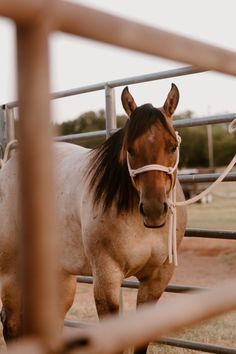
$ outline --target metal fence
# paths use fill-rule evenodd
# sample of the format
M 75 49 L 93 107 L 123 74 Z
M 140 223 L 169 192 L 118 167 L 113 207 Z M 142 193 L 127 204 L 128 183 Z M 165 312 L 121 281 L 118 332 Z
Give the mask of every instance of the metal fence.
M 203 70 L 209 69 L 232 75 L 236 75 L 236 53 L 217 47 L 180 36 L 68 2 L 40 0 L 36 2 L 25 0 L 1 0 L 0 5 L 0 15 L 11 18 L 17 25 L 18 87 L 20 110 L 19 125 L 21 149 L 20 169 L 21 181 L 20 185 L 24 192 L 21 198 L 21 206 L 23 226 L 22 244 L 25 249 L 23 262 L 24 276 L 22 284 L 23 295 L 25 300 L 24 315 L 25 324 L 24 335 L 36 338 L 34 342 L 22 343 L 18 352 L 30 353 L 34 352 L 45 353 L 49 349 L 56 353 L 55 347 L 58 318 L 55 309 L 55 300 L 58 296 L 55 285 L 55 268 L 54 257 L 56 227 L 54 212 L 50 141 L 48 89 L 48 38 L 51 32 L 58 30 L 145 53 L 195 65 L 202 69 L 188 69 L 184 75 Z M 236 308 L 235 295 L 235 284 L 231 283 L 217 288 L 208 293 L 193 295 L 184 301 L 177 299 L 174 304 L 163 305 L 158 308 L 158 320 L 155 307 L 141 311 L 133 317 L 117 320 L 105 321 L 99 326 L 79 334 L 69 336 L 57 346 L 58 352 L 68 352 L 76 347 L 84 348 L 87 353 L 114 353 L 131 344 L 140 345 L 154 339 L 154 335 L 159 338 L 170 331 Z M 115 117 L 114 86 L 138 82 L 136 77 L 127 82 L 105 83 L 93 86 L 92 90 L 105 89 L 107 122 L 106 131 L 108 137 L 116 128 Z M 16 103 L 4 105 L 0 114 L 3 118 L 3 124 L 11 126 L 9 135 L 3 135 L 2 146 L 13 135 L 12 120 L 12 110 Z M 209 117 L 202 120 L 198 124 L 212 124 L 221 121 L 222 117 Z M 220 349 L 220 353 L 226 352 L 235 353 L 235 349 Z M 204 176 L 205 179 L 215 179 L 216 175 Z M 33 184 L 33 176 L 37 176 L 39 183 Z M 91 91 L 91 86 L 80 90 Z M 67 94 L 78 94 L 75 89 Z M 32 159 L 32 155 L 37 155 L 37 162 Z M 37 139 L 31 138 L 37 130 Z M 235 175 L 231 174 L 229 178 L 235 181 Z M 219 237 L 226 233 L 220 230 Z M 223 119 L 230 121 L 232 116 Z M 235 234 L 231 234 L 230 238 L 235 238 Z M 117 330 L 120 334 L 117 342 Z M 59 97 L 58 93 L 52 97 Z M 40 302 L 37 301 L 40 293 Z M 141 82 L 147 80 L 143 77 Z M 123 35 L 129 32 L 129 36 Z
M 165 79 L 185 75 L 195 74 L 202 71 L 189 67 L 184 67 L 159 73 L 155 73 L 147 75 L 136 76 L 131 78 L 121 79 L 99 84 L 54 94 L 52 98 L 66 97 L 72 95 L 90 92 L 104 88 L 106 97 L 106 131 L 101 131 L 69 135 L 67 136 L 61 136 L 56 138 L 57 141 L 82 141 L 85 139 L 91 139 L 95 137 L 105 137 L 116 131 L 115 108 L 115 87 L 131 84 L 135 84 L 155 80 Z M 166 338 L 160 342 L 168 345 L 214 353 L 236 353 L 236 349 L 204 343 L 182 340 L 175 338 Z M 179 121 L 174 121 L 175 128 L 192 127 L 210 124 L 228 123 L 236 118 L 236 113 L 226 114 L 187 119 L 183 119 Z M 202 229 L 188 228 L 185 233 L 185 237 L 196 237 L 226 239 L 236 240 L 236 230 L 229 231 L 223 230 Z M 219 177 L 219 173 L 207 173 L 209 174 L 180 175 L 179 179 L 182 184 L 187 183 L 192 183 L 213 182 Z M 184 293 L 201 290 L 202 288 L 180 284 L 170 284 L 166 290 L 167 292 Z M 138 281 L 125 280 L 122 284 L 122 287 L 137 289 L 139 285 Z M 88 277 L 78 276 L 76 281 L 84 283 L 92 284 L 92 277 Z M 236 172 L 231 172 L 223 181 L 236 181 Z M 72 326 L 81 326 L 81 323 L 67 320 L 65 325 Z
M 55 137 L 55 141 L 82 141 L 100 137 L 108 137 L 117 130 L 116 120 L 115 99 L 115 88 L 121 86 L 171 78 L 179 76 L 197 74 L 203 71 L 190 66 L 167 71 L 154 73 L 100 83 L 93 85 L 87 86 L 65 91 L 58 92 L 51 95 L 51 99 L 57 99 L 96 91 L 100 90 L 104 90 L 105 94 L 106 130 Z M 221 346 L 172 338 L 164 338 L 161 342 L 168 345 L 197 350 L 205 351 L 213 353 L 236 353 L 236 349 L 231 349 Z M 174 121 L 175 128 L 192 127 L 210 124 L 228 123 L 236 118 L 236 113 L 216 115 L 197 118 L 185 119 Z M 185 237 L 195 237 L 225 239 L 236 240 L 236 231 L 204 229 L 198 228 L 188 228 L 185 233 Z M 3 116 L 6 123 L 6 128 L 2 131 L 7 131 L 5 140 L 3 140 L 3 143 L 8 141 L 10 137 L 12 138 L 14 134 L 14 125 L 12 120 L 14 119 L 14 108 L 18 107 L 18 102 L 13 102 L 5 104 L 1 107 Z M 213 182 L 219 177 L 219 173 L 207 173 L 209 174 L 180 175 L 179 179 L 182 184 L 187 183 L 200 183 Z M 178 293 L 185 293 L 199 290 L 203 290 L 203 288 L 192 286 L 188 286 L 181 284 L 170 284 L 166 290 L 167 292 Z M 139 285 L 138 281 L 124 280 L 121 287 L 138 289 Z M 77 282 L 92 284 L 93 280 L 92 277 L 77 276 Z M 79 322 L 66 320 L 66 326 L 79 327 L 83 324 Z M 223 181 L 236 181 L 236 172 L 231 172 Z

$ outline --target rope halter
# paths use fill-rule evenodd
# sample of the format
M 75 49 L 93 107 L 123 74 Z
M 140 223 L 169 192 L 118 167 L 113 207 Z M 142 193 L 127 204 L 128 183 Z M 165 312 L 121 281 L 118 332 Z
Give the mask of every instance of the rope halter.
M 129 174 L 131 178 L 133 183 L 134 183 L 134 177 L 135 177 L 139 174 L 150 171 L 159 171 L 164 172 L 169 175 L 170 175 L 171 179 L 171 189 L 173 188 L 174 184 L 174 173 L 176 170 L 178 166 L 179 160 L 179 147 L 181 142 L 181 138 L 178 133 L 177 131 L 175 132 L 178 145 L 177 146 L 177 156 L 175 164 L 173 167 L 168 167 L 163 165 L 157 164 L 150 164 L 136 169 L 132 169 L 129 160 L 129 154 L 127 151 L 127 163 Z
M 175 164 L 172 168 L 170 165 L 169 167 L 163 165 L 157 164 L 150 164 L 136 169 L 132 169 L 129 160 L 129 155 L 127 151 L 127 163 L 129 174 L 135 187 L 135 183 L 134 178 L 139 174 L 144 173 L 150 171 L 159 171 L 164 172 L 170 176 L 171 178 L 170 197 L 168 201 L 168 205 L 171 212 L 170 219 L 170 223 L 168 239 L 168 252 L 169 262 L 172 263 L 174 258 L 175 265 L 177 265 L 177 256 L 176 233 L 176 214 L 173 206 L 176 202 L 176 197 L 175 184 L 174 173 L 177 169 L 179 161 L 179 147 L 181 142 L 181 138 L 176 130 L 175 132 L 178 145 L 177 146 L 177 155 Z

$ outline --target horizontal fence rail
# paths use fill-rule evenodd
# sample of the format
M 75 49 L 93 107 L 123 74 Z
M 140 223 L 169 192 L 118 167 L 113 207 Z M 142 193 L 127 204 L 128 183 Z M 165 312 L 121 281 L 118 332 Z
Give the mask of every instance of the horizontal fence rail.
M 177 120 L 174 121 L 173 124 L 175 128 L 192 127 L 204 125 L 231 123 L 236 117 L 236 113 L 228 113 L 230 114 L 225 114 L 209 116 L 196 118 Z M 101 130 L 101 131 L 73 134 L 55 137 L 56 142 L 57 141 L 72 141 L 76 140 L 78 141 L 82 141 L 86 139 L 90 139 L 98 137 L 106 137 L 106 132 L 105 130 Z M 111 133 L 115 133 L 118 129 L 114 129 Z
M 205 352 L 219 354 L 236 354 L 236 348 L 228 348 L 224 346 L 211 344 L 183 339 L 179 338 L 165 337 L 154 343 L 158 344 L 158 343 L 166 345 L 172 346 Z M 198 291 L 207 290 L 207 288 L 190 286 L 169 284 L 166 290 L 167 292 L 176 293 L 189 293 Z M 68 327 L 79 328 L 84 328 L 90 325 L 89 323 L 81 321 L 70 320 L 66 319 L 63 324 Z M 139 282 L 136 280 L 124 280 L 122 283 L 122 287 L 133 289 L 139 289 Z M 93 277 L 87 276 L 76 276 L 77 282 L 88 284 L 93 284 Z M 216 231 L 215 229 L 211 231 Z
M 78 141 L 83 141 L 88 139 L 101 138 L 105 138 L 107 133 L 106 130 L 102 130 L 100 131 L 89 132 L 74 134 L 70 134 L 62 136 L 55 137 L 55 139 L 54 140 L 59 142 L 60 141 L 62 142 L 78 140 L 76 141 L 80 142 Z
M 188 67 L 183 67 L 166 71 L 147 74 L 134 76 L 126 78 L 115 80 L 108 81 L 90 85 L 88 85 L 77 88 L 66 90 L 61 91 L 53 93 L 50 96 L 51 99 L 55 99 L 64 98 L 76 95 L 88 93 L 103 90 L 107 87 L 113 88 L 122 86 L 147 82 L 159 80 L 176 77 L 199 73 L 207 71 L 191 66 L 186 66 Z M 18 101 L 13 101 L 15 102 L 6 103 L 3 107 L 13 108 L 18 106 Z
M 32 25 L 35 18 L 42 21 L 45 20 L 45 13 L 48 13 L 52 23 L 50 29 L 54 31 L 58 30 L 64 32 L 72 34 L 135 51 L 161 57 L 179 62 L 190 63 L 203 69 L 210 69 L 232 75 L 236 75 L 236 52 L 182 36 L 150 26 L 116 16 L 81 5 L 63 1 L 51 2 L 48 6 L 48 2 L 42 1 L 32 2 L 25 0 L 21 2 L 21 10 L 20 12 L 18 6 L 18 1 L 0 1 L 0 11 L 1 15 L 11 18 L 19 25 Z M 129 33 L 128 37 L 125 33 Z
M 197 291 L 205 290 L 208 288 L 191 286 L 183 285 L 179 285 L 171 284 L 169 285 L 168 285 L 165 291 L 167 292 L 176 293 L 187 293 Z M 137 280 L 124 280 L 121 285 L 121 287 L 132 289 L 138 289 L 139 287 L 139 281 Z M 92 284 L 93 284 L 93 277 L 91 276 L 81 276 L 80 275 L 76 276 L 77 283 Z
M 208 343 L 199 342 L 190 340 L 186 340 L 181 338 L 165 337 L 161 338 L 163 339 L 153 343 L 157 344 L 161 344 L 183 348 L 194 350 L 196 350 L 209 353 L 222 354 L 236 354 L 236 348 L 228 348 L 224 346 L 208 344 Z M 67 327 L 76 328 L 85 328 L 92 324 L 91 323 L 80 321 L 70 320 L 66 319 L 63 324 Z
M 177 120 L 173 121 L 173 124 L 175 128 L 192 127 L 200 126 L 203 125 L 207 125 L 223 123 L 229 123 L 235 119 L 236 117 L 236 113 L 227 113 L 229 114 L 225 114 L 215 115 L 209 116 L 196 118 L 192 118 Z
M 177 347 L 200 351 L 209 353 L 222 354 L 236 354 L 236 348 L 229 348 L 222 346 L 218 345 L 214 345 L 205 343 L 187 340 L 177 338 L 173 338 L 167 337 L 168 338 L 164 338 L 157 342 L 163 344 Z
M 204 238 L 217 239 L 221 239 L 236 240 L 236 231 L 226 230 L 220 230 L 193 228 L 187 228 L 185 232 L 185 237 L 197 237 Z
M 220 173 L 209 173 L 207 174 L 187 174 L 179 175 L 178 178 L 181 183 L 181 184 L 188 183 L 195 183 L 214 182 L 220 175 Z M 223 180 L 222 182 L 236 181 L 236 172 L 230 172 Z

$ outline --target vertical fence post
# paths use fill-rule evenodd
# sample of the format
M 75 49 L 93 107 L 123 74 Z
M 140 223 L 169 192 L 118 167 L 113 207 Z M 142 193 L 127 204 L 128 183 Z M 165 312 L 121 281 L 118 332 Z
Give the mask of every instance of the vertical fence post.
M 3 157 L 5 149 L 7 145 L 10 140 L 9 133 L 8 118 L 6 106 L 4 105 L 5 106 L 0 106 L 0 145 L 1 153 L 0 151 L 1 157 L 1 158 Z
M 6 108 L 6 124 L 7 138 L 7 142 L 11 141 L 15 139 L 15 123 L 14 112 L 14 108 L 9 108 L 7 105 Z
M 7 105 L 3 105 L 5 106 L 0 106 L 0 139 L 1 153 L 4 152 L 5 148 L 9 141 L 15 139 L 15 135 L 14 118 L 14 109 L 12 108 L 8 108 Z
M 6 133 L 6 111 L 4 106 L 0 106 L 0 158 L 3 158 L 5 148 L 7 144 Z
M 5 149 L 7 145 L 11 140 L 15 139 L 14 119 L 14 114 L 13 109 L 14 108 L 10 109 L 6 106 L 0 106 L 0 158 L 3 158 Z
M 105 110 L 106 116 L 106 131 L 107 139 L 111 134 L 112 130 L 117 128 L 116 112 L 115 103 L 115 89 L 110 87 L 111 86 L 107 85 L 105 87 L 105 102 L 106 112 Z
M 57 247 L 56 238 L 55 206 L 53 176 L 52 145 L 52 128 L 50 124 L 49 93 L 49 75 L 48 38 L 50 31 L 50 25 L 45 18 L 37 18 L 36 23 L 29 26 L 17 26 L 18 87 L 19 97 L 19 137 L 20 159 L 20 186 L 22 223 L 21 238 L 23 255 L 23 309 L 24 335 L 39 338 L 48 347 L 54 346 L 57 341 L 58 320 L 58 286 L 56 256 Z

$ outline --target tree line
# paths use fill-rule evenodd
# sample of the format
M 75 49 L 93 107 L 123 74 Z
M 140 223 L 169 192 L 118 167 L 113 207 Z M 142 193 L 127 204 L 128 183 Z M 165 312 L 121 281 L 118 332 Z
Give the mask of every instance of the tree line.
M 190 127 L 178 129 L 180 135 L 182 139 L 180 158 L 180 167 L 188 168 L 197 167 L 209 167 L 208 151 L 207 130 L 206 126 L 200 126 L 198 127 Z M 92 111 L 84 113 L 77 118 L 76 119 L 67 121 L 60 124 L 56 124 L 56 129 L 59 135 L 63 135 L 87 132 L 105 129 L 105 113 L 103 109 L 97 112 Z M 213 141 L 214 163 L 215 167 L 223 166 L 229 163 L 236 151 L 236 140 L 235 135 L 228 133 L 226 125 L 215 125 L 212 130 L 213 132 Z M 101 138 L 96 138 L 92 140 L 79 142 L 79 144 L 88 147 L 93 148 L 102 143 L 105 140 Z M 117 127 L 123 127 L 127 119 L 125 115 L 119 115 L 117 118 Z M 192 118 L 192 111 L 187 111 L 173 118 L 175 119 Z M 74 141 L 74 143 L 78 143 L 78 141 Z

